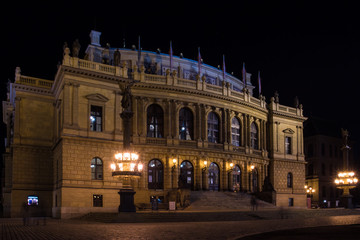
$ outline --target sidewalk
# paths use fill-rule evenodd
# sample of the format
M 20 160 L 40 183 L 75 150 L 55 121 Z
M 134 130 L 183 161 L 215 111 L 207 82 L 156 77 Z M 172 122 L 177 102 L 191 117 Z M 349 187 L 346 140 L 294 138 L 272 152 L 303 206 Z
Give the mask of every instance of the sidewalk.
M 41 221 L 36 226 L 36 222 L 29 226 L 23 226 L 22 219 L 0 219 L 0 240 L 17 239 L 21 240 L 28 239 L 52 239 L 56 240 L 63 239 L 133 239 L 236 239 L 254 234 L 282 230 L 312 227 L 344 225 L 360 224 L 360 210 L 334 209 L 307 210 L 303 209 L 294 209 L 292 210 L 285 210 L 286 215 L 280 215 L 279 212 L 271 210 L 223 212 L 210 211 L 204 212 L 173 212 L 163 211 L 154 213 L 148 212 L 141 212 L 125 215 L 133 221 L 137 218 L 140 222 L 106 222 L 95 219 L 91 219 L 95 215 L 89 215 L 90 219 L 76 219 L 67 220 L 47 219 L 45 227 Z M 237 221 L 233 219 L 236 215 L 240 216 Z M 121 219 L 122 213 L 117 216 Z M 190 217 L 192 221 L 187 220 Z

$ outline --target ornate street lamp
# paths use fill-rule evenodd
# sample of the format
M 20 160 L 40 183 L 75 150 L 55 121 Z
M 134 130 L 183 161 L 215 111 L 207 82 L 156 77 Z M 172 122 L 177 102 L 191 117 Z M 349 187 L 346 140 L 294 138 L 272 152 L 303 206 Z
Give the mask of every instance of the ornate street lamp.
M 343 145 L 342 149 L 343 153 L 343 171 L 339 172 L 338 173 L 337 177 L 334 181 L 338 189 L 343 189 L 343 193 L 341 196 L 341 200 L 345 208 L 351 208 L 353 207 L 352 202 L 352 195 L 351 195 L 349 190 L 356 187 L 358 180 L 355 176 L 355 172 L 350 170 L 349 167 L 349 152 L 351 148 L 349 147 L 348 142 L 349 132 L 346 130 L 342 129 Z
M 131 129 L 131 119 L 133 115 L 132 108 L 132 101 L 131 86 L 136 82 L 134 81 L 127 84 L 124 88 L 119 82 L 119 86 L 122 91 L 123 98 L 121 102 L 123 110 L 120 115 L 123 121 L 123 147 L 122 152 L 118 152 L 114 157 L 113 163 L 111 164 L 112 176 L 117 178 L 121 181 L 123 185 L 119 192 L 120 197 L 120 201 L 119 212 L 136 212 L 136 208 L 134 204 L 134 196 L 136 192 L 133 189 L 131 185 L 131 180 L 136 178 L 140 178 L 143 169 L 143 165 L 139 159 L 139 155 L 135 152 L 131 150 L 130 145 Z
M 312 204 L 312 200 L 313 194 L 314 194 L 316 190 L 310 186 L 305 185 L 304 188 L 306 189 L 307 197 L 308 201 L 307 199 L 307 207 L 310 208 L 311 208 Z

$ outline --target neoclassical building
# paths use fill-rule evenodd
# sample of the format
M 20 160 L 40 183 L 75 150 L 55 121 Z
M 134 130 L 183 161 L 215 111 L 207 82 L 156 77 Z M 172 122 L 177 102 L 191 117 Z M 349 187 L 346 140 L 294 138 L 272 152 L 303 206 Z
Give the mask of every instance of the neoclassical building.
M 54 80 L 46 80 L 22 75 L 20 68 L 16 68 L 15 81 L 9 84 L 8 100 L 3 102 L 3 120 L 7 125 L 6 152 L 3 156 L 3 168 L 2 199 L 5 216 L 19 217 L 24 202 L 33 203 L 46 210 L 48 216 L 64 218 L 97 211 L 116 212 L 119 204 L 118 192 L 123 184 L 113 177 L 110 166 L 116 153 L 123 148 L 123 124 L 120 116 L 122 95 L 119 86 L 135 80 L 135 84 L 131 87 L 133 113 L 131 135 L 131 146 L 139 155 L 144 167 L 140 178 L 131 183 L 136 191 L 135 204 L 149 203 L 151 196 L 155 196 L 166 204 L 170 191 L 183 188 L 192 190 L 261 192 L 266 178 L 273 188 L 273 203 L 277 206 L 290 206 L 305 207 L 305 166 L 303 146 L 303 114 L 301 105 L 296 108 L 281 105 L 276 96 L 267 103 L 262 95 L 258 99 L 253 96 L 254 87 L 251 83 L 251 74 L 245 73 L 246 79 L 239 79 L 218 69 L 193 60 L 161 53 L 132 49 L 104 47 L 100 45 L 100 32 L 92 31 L 84 59 L 79 59 L 79 49 L 75 43 L 72 49 L 64 48 L 63 63 L 59 66 Z

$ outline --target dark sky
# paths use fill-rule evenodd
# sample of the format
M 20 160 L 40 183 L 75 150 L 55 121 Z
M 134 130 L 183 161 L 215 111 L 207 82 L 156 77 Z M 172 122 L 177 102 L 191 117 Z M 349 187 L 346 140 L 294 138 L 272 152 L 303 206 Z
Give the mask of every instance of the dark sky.
M 227 72 L 232 72 L 241 79 L 242 62 L 246 63 L 247 71 L 253 74 L 252 84 L 257 86 L 256 73 L 261 70 L 263 92 L 268 102 L 275 91 L 279 92 L 280 104 L 292 106 L 294 97 L 298 95 L 306 116 L 316 116 L 341 122 L 352 134 L 352 138 L 360 139 L 360 131 L 356 119 L 359 102 L 357 98 L 359 82 L 360 50 L 360 16 L 356 4 L 343 1 L 294 1 L 254 1 L 232 1 L 232 5 L 224 1 L 207 1 L 201 4 L 184 1 L 166 1 L 166 3 L 155 1 L 129 1 L 125 3 L 118 1 L 111 3 L 104 1 L 81 3 L 67 3 L 63 1 L 55 5 L 51 0 L 37 3 L 13 4 L 2 8 L 1 21 L 2 25 L 1 34 L 3 41 L 2 59 L 6 62 L 1 71 L 1 93 L 4 99 L 7 79 L 14 80 L 15 67 L 20 66 L 24 75 L 50 79 L 54 78 L 57 63 L 62 60 L 62 48 L 65 41 L 70 45 L 77 37 L 82 47 L 80 55 L 82 56 L 89 41 L 89 32 L 95 28 L 102 33 L 101 40 L 102 46 L 109 42 L 112 47 L 122 47 L 124 37 L 127 47 L 137 43 L 138 36 L 141 36 L 141 47 L 145 50 L 155 51 L 158 47 L 166 54 L 169 50 L 169 41 L 172 41 L 174 54 L 178 56 L 181 51 L 187 58 L 196 59 L 198 47 L 201 47 L 201 54 L 204 62 L 215 67 L 222 62 L 222 55 L 225 54 Z

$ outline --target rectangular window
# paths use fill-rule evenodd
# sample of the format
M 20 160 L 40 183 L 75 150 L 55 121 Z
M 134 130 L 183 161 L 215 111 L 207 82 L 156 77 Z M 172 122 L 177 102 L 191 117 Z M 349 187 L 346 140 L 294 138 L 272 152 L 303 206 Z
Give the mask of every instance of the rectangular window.
M 285 150 L 286 154 L 292 154 L 292 150 L 291 137 L 285 137 Z
M 28 196 L 27 199 L 27 205 L 37 206 L 39 203 L 38 196 Z
M 289 198 L 288 201 L 288 205 L 289 207 L 294 206 L 294 199 L 293 198 Z
M 92 131 L 96 131 L 101 132 L 102 130 L 102 108 L 101 106 L 97 106 L 91 105 L 90 114 L 90 130 Z
M 93 207 L 103 207 L 103 195 L 93 195 Z

